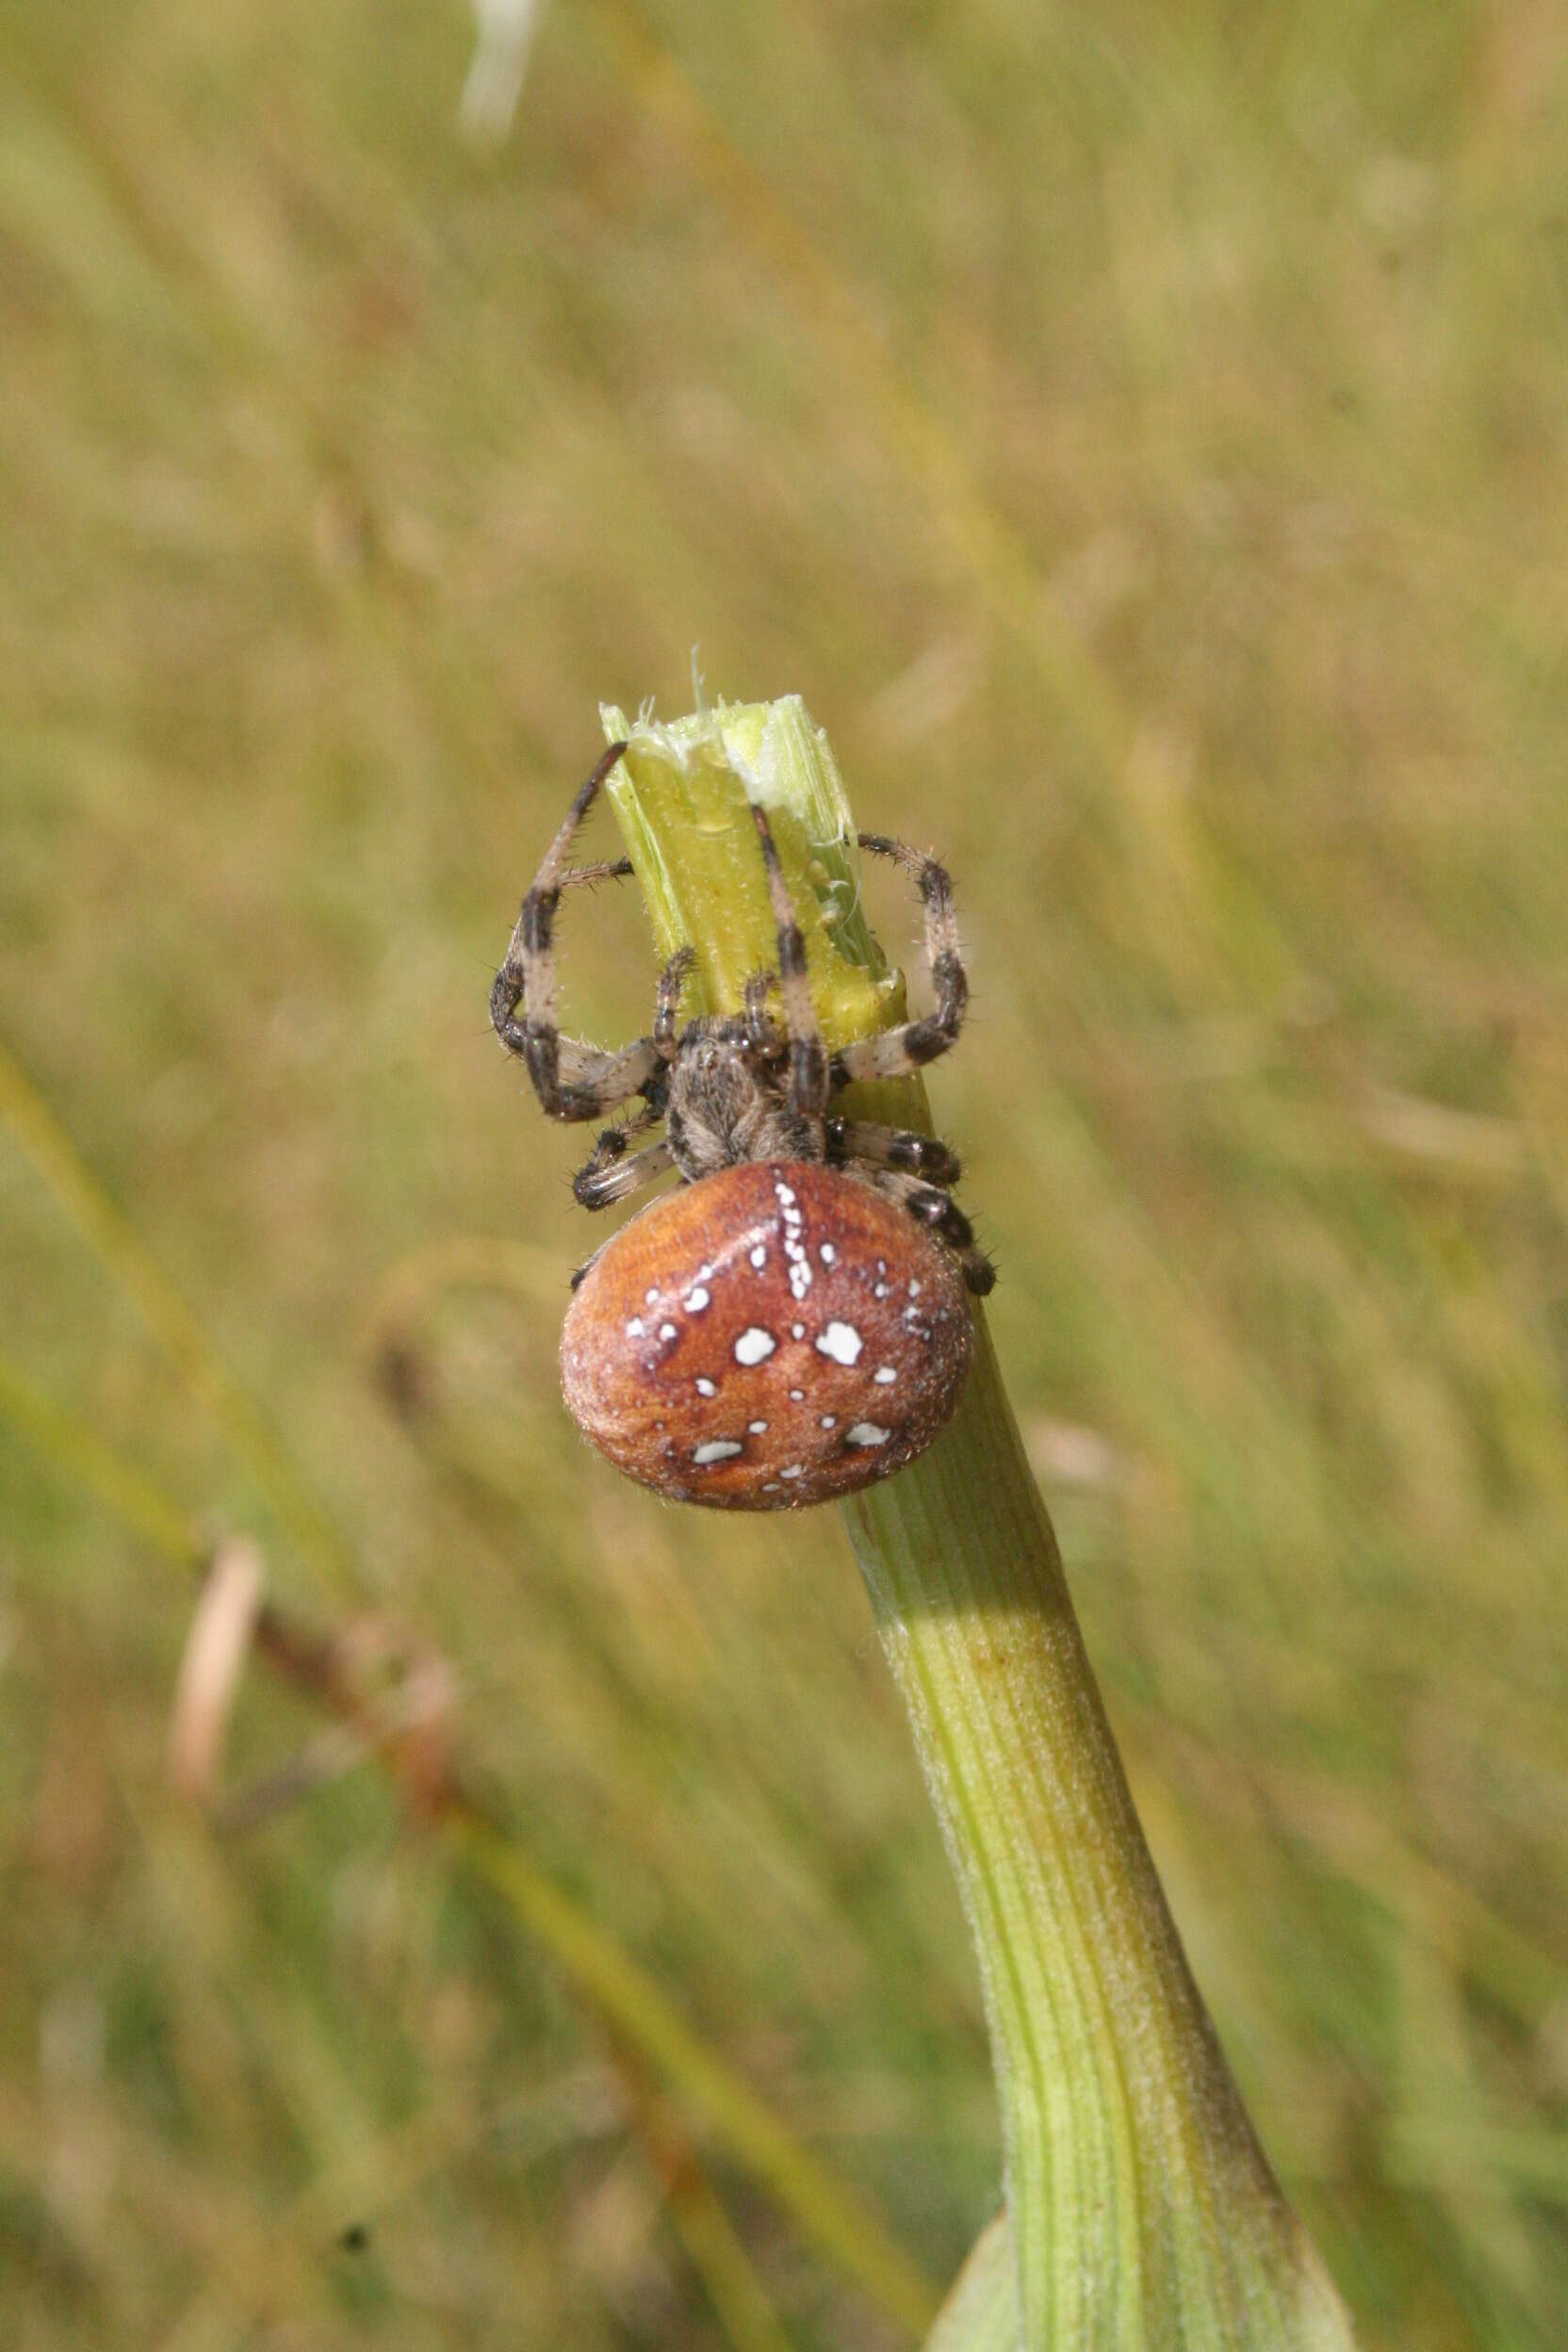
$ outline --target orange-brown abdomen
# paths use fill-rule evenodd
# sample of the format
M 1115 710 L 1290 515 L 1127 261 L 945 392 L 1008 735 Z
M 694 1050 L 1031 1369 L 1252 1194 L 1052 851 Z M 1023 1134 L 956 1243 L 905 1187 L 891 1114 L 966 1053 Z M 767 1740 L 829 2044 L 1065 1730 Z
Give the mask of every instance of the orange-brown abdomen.
M 968 1293 L 956 1262 L 907 1212 L 847 1174 L 813 1163 L 744 1162 L 665 1196 L 630 1221 L 594 1262 L 571 1301 L 562 1335 L 563 1385 L 568 1408 L 586 1436 L 627 1475 L 670 1498 L 751 1511 L 791 1508 L 844 1495 L 903 1466 L 925 1447 L 952 1415 L 969 1367 L 972 1336 Z

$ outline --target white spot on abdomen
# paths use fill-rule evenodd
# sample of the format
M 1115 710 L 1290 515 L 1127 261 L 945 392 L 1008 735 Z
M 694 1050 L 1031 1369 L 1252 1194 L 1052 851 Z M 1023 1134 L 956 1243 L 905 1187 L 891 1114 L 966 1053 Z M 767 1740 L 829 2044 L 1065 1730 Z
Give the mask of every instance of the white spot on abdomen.
M 765 1266 L 767 1256 L 766 1245 L 759 1244 L 752 1248 L 748 1254 L 750 1263 L 753 1267 L 759 1270 Z
M 870 1447 L 879 1446 L 887 1443 L 890 1435 L 890 1429 L 870 1422 L 860 1422 L 852 1426 L 846 1433 L 845 1443 L 852 1446 Z
M 733 1352 L 737 1361 L 745 1365 L 752 1365 L 761 1363 L 775 1351 L 777 1343 L 773 1334 L 761 1327 L 751 1326 L 735 1340 Z
M 862 1350 L 863 1343 L 860 1333 L 854 1326 L 836 1320 L 830 1322 L 815 1341 L 816 1349 L 846 1366 L 854 1365 Z
M 705 1466 L 735 1457 L 743 1452 L 743 1446 L 740 1441 L 725 1440 L 711 1440 L 699 1445 L 693 1451 L 692 1460 L 696 1465 Z
M 660 1326 L 658 1337 L 662 1341 L 668 1342 L 678 1336 L 678 1327 L 672 1322 L 665 1322 Z
M 706 1309 L 710 1302 L 710 1295 L 707 1288 L 699 1286 L 693 1289 L 688 1295 L 684 1302 L 688 1312 L 698 1313 Z
M 776 1175 L 775 1189 L 780 1207 L 783 1226 L 782 1244 L 788 1266 L 788 1277 L 792 1295 L 797 1301 L 803 1299 L 810 1286 L 812 1275 L 802 1237 L 803 1219 L 793 1190 Z
M 898 1375 L 896 1367 L 884 1365 L 877 1369 L 874 1377 L 875 1384 L 890 1385 L 896 1381 Z
M 704 1377 L 698 1377 L 694 1382 L 698 1395 L 710 1399 L 716 1393 L 715 1384 L 711 1380 Z

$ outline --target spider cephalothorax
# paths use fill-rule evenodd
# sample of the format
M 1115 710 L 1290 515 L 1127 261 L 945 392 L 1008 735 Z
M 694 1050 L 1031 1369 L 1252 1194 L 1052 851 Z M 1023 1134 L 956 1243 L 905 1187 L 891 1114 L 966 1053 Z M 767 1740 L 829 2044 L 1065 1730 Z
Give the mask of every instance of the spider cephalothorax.
M 914 876 L 924 908 L 926 953 L 935 997 L 932 1012 L 826 1054 L 818 1026 L 803 944 L 764 808 L 753 808 L 777 931 L 777 971 L 751 981 L 741 1015 L 699 1018 L 677 1027 L 680 994 L 694 957 L 688 947 L 670 958 L 660 979 L 653 1028 L 627 1047 L 608 1052 L 560 1033 L 552 932 L 562 892 L 575 886 L 630 873 L 627 859 L 574 868 L 565 863 L 573 839 L 625 744 L 608 750 L 578 793 L 529 890 L 491 996 L 491 1017 L 503 1045 L 525 1061 L 545 1112 L 563 1120 L 587 1120 L 636 1101 L 633 1115 L 605 1131 L 573 1185 L 581 1205 L 600 1210 L 674 1168 L 688 1184 L 752 1162 L 817 1163 L 842 1168 L 935 1232 L 956 1256 L 970 1291 L 983 1295 L 993 1285 L 994 1272 L 948 1190 L 961 1171 L 950 1148 L 920 1134 L 845 1117 L 832 1109 L 834 1095 L 853 1082 L 911 1073 L 947 1051 L 959 1034 L 968 998 L 948 874 L 936 860 L 885 837 L 862 832 L 860 847 L 897 862 Z M 631 1140 L 662 1124 L 662 1137 L 633 1152 Z M 768 1010 L 776 988 L 781 1001 L 782 1027 Z

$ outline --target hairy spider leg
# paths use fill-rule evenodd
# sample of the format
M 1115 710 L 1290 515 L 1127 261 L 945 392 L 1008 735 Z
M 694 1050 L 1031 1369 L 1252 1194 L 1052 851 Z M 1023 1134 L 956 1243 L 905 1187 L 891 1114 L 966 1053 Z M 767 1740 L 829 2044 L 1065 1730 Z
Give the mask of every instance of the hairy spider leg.
M 768 1012 L 768 999 L 780 986 L 779 975 L 772 971 L 756 973 L 746 982 L 743 994 L 743 1015 L 748 1043 L 752 1052 L 761 1060 L 773 1059 L 788 1043 Z
M 676 1165 L 670 1144 L 664 1139 L 628 1157 L 620 1139 L 629 1129 L 610 1129 L 601 1139 L 594 1154 L 573 1179 L 573 1193 L 580 1206 L 593 1211 L 603 1209 L 630 1195 Z
M 683 986 L 696 961 L 695 949 L 688 944 L 676 951 L 664 967 L 659 983 L 652 1037 L 662 1060 L 673 1058 L 677 1043 L 677 1017 Z
M 586 880 L 621 876 L 632 871 L 627 859 L 574 870 L 564 864 L 572 840 L 626 745 L 618 743 L 609 748 L 578 792 L 528 891 L 490 999 L 491 1020 L 504 1047 L 524 1059 L 546 1114 L 567 1121 L 592 1119 L 642 1089 L 660 1063 L 659 1048 L 650 1034 L 617 1051 L 606 1051 L 559 1032 L 553 943 L 554 921 L 563 891 Z M 525 1012 L 521 1022 L 514 1017 L 520 1001 Z
M 633 1118 L 604 1131 L 592 1155 L 573 1179 L 573 1192 L 580 1204 L 590 1210 L 603 1209 L 637 1190 L 675 1166 L 673 1153 L 666 1140 L 627 1158 L 628 1141 L 660 1121 L 666 1113 L 663 1087 L 656 1085 L 647 1088 L 648 1099 Z M 688 944 L 672 955 L 660 976 L 652 1039 L 661 1062 L 668 1064 L 678 1051 L 677 1020 L 681 988 L 695 961 L 695 951 Z
M 976 1244 L 970 1220 L 947 1194 L 921 1178 L 891 1168 L 881 1168 L 861 1164 L 857 1171 L 863 1181 L 907 1210 L 917 1220 L 936 1231 L 958 1259 L 969 1289 L 977 1296 L 985 1296 L 993 1288 L 997 1275 L 990 1260 Z
M 777 934 L 778 972 L 790 1044 L 789 1101 L 792 1109 L 816 1119 L 825 1111 L 829 1095 L 829 1067 L 817 1021 L 808 977 L 804 938 L 794 913 L 765 808 L 754 803 L 752 808 L 765 867 L 769 894 Z
M 861 848 L 894 861 L 915 876 L 924 909 L 925 956 L 936 998 L 934 1012 L 842 1047 L 833 1059 L 832 1082 L 835 1088 L 851 1082 L 911 1074 L 945 1052 L 957 1040 L 968 1002 L 968 982 L 960 954 L 951 879 L 941 863 L 891 838 L 862 831 L 858 837 Z
M 962 1173 L 959 1156 L 944 1142 L 916 1132 L 833 1115 L 825 1123 L 826 1156 L 831 1163 L 858 1160 L 916 1175 L 928 1184 L 948 1186 L 957 1183 Z

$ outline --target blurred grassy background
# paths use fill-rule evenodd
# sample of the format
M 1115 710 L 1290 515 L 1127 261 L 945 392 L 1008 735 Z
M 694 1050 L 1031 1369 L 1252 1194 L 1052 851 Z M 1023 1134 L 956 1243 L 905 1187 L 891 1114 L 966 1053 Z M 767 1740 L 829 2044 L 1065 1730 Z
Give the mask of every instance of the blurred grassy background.
M 547 1128 L 488 1033 L 483 1000 L 523 884 L 598 743 L 597 698 L 688 708 L 691 645 L 715 691 L 802 694 L 830 733 L 863 822 L 939 844 L 956 869 L 977 989 L 972 1028 L 933 1089 L 1004 1274 L 993 1318 L 1159 1862 L 1260 2127 L 1374 2345 L 1556 2345 L 1568 2302 L 1568 24 L 1552 0 L 1067 7 L 562 0 L 546 10 L 512 136 L 482 155 L 456 129 L 473 27 L 459 5 L 0 2 L 0 1033 L 247 1384 L 345 1537 L 342 1573 L 301 1554 L 15 1140 L 0 1133 L 0 1315 L 7 1355 L 192 1511 L 257 1533 L 278 1590 L 323 1617 L 374 1605 L 440 1646 L 461 1678 L 464 1746 L 515 1799 L 531 1850 L 942 2279 L 993 2206 L 999 2167 L 976 1985 L 946 1870 L 836 1518 L 745 1528 L 659 1510 L 585 1456 L 557 1407 L 552 1359 L 565 1272 L 585 1244 L 566 1186 L 576 1138 Z M 161 1759 L 189 1591 L 0 1423 L 0 2310 L 23 2346 L 711 2345 L 727 2341 L 670 2220 L 603 2034 L 548 1960 L 363 1771 L 245 1840 L 218 1845 L 165 1793 Z M 714 2177 L 794 2344 L 905 2342 L 720 2151 Z M 639 1019 L 652 977 L 635 910 L 602 895 L 568 926 L 570 1012 L 596 1032 Z M 236 1723 L 236 1779 L 294 1753 L 309 1719 L 253 1678 Z M 521 1242 L 507 1288 L 449 1280 L 463 1237 Z

